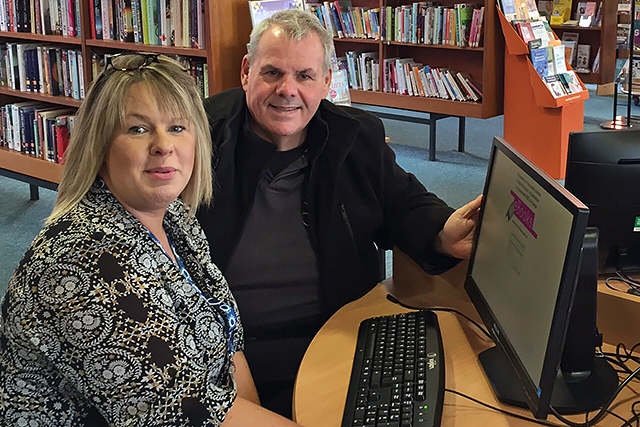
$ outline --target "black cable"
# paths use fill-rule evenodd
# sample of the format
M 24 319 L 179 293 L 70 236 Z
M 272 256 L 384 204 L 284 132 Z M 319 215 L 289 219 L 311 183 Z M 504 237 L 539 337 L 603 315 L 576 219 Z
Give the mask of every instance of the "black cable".
M 628 294 L 632 290 L 636 291 L 640 291 L 640 283 L 632 279 L 625 274 L 617 273 L 617 276 L 613 276 L 605 278 L 605 284 L 609 289 L 620 292 L 626 292 L 623 290 L 621 290 L 613 286 L 612 286 L 611 282 L 619 282 L 623 283 L 630 288 L 626 291 Z
M 458 395 L 475 403 L 488 408 L 509 416 L 531 422 L 546 426 L 555 427 L 562 427 L 561 425 L 552 423 L 547 421 L 534 419 L 535 418 L 528 417 L 502 409 L 481 401 L 475 398 L 458 391 L 446 388 L 445 387 L 445 392 L 447 392 Z
M 585 423 L 576 423 L 564 417 L 560 414 L 551 406 L 550 409 L 552 414 L 562 422 L 571 427 L 587 427 L 595 424 L 598 422 L 609 412 L 608 409 L 621 391 L 630 381 L 640 374 L 640 368 L 637 368 L 621 382 L 610 398 L 602 407 L 598 413 L 590 420 L 586 420 Z
M 386 295 L 387 300 L 404 308 L 412 310 L 422 311 L 426 310 L 433 311 L 452 312 L 464 318 L 475 326 L 487 337 L 492 340 L 492 338 L 488 331 L 480 324 L 466 315 L 456 309 L 443 307 L 425 308 L 412 306 L 404 303 L 399 300 L 394 296 L 390 294 Z

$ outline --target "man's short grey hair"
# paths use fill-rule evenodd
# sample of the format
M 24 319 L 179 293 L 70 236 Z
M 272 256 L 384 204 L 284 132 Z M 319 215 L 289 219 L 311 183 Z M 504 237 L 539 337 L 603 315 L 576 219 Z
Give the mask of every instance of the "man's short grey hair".
M 248 60 L 250 65 L 256 56 L 260 40 L 265 32 L 272 27 L 279 27 L 290 40 L 300 40 L 313 33 L 317 34 L 324 49 L 323 70 L 325 74 L 329 71 L 334 50 L 333 37 L 323 26 L 317 17 L 310 12 L 294 9 L 278 11 L 277 13 L 263 20 L 255 26 L 251 34 L 248 50 Z

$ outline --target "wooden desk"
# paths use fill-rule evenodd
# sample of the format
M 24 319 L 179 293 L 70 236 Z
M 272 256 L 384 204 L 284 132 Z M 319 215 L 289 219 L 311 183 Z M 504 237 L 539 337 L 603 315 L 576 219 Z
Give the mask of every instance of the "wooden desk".
M 347 305 L 337 312 L 323 327 L 309 346 L 300 367 L 294 392 L 294 416 L 297 422 L 307 427 L 340 427 L 347 393 L 359 324 L 365 318 L 409 311 L 385 299 L 387 293 L 392 293 L 403 302 L 424 307 L 455 307 L 479 321 L 479 317 L 462 287 L 467 265 L 461 265 L 440 276 L 428 276 L 403 254 L 394 252 L 394 279 L 383 282 L 362 298 Z M 478 334 L 467 321 L 459 319 L 455 314 L 438 312 L 444 347 L 446 387 L 466 394 L 494 406 L 526 416 L 531 416 L 529 412 L 501 404 L 496 399 L 477 359 L 477 354 L 493 345 L 489 340 Z M 491 409 L 485 408 L 462 397 L 446 392 L 444 398 L 442 426 L 531 426 L 536 424 L 504 415 Z M 632 317 L 620 320 L 629 333 L 615 335 L 636 339 L 628 345 L 638 342 L 637 333 L 640 317 L 640 298 L 624 295 L 622 306 L 627 310 L 635 303 L 635 311 L 623 313 Z M 640 398 L 640 384 L 634 380 L 618 399 L 612 410 L 626 419 L 631 416 L 630 405 Z M 615 305 L 620 302 L 617 295 L 612 293 L 599 300 L 602 315 L 615 309 Z M 607 415 L 598 425 L 607 426 L 619 426 L 623 421 Z M 604 326 L 605 336 L 619 324 L 617 320 Z M 584 415 L 569 417 L 576 422 L 584 422 Z M 606 346 L 605 350 L 613 352 L 613 346 Z M 549 421 L 556 420 L 550 416 Z

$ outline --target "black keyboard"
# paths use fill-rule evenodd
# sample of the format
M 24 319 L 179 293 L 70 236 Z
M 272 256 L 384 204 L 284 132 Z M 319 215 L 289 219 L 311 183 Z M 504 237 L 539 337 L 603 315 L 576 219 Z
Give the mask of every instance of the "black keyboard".
M 436 315 L 430 311 L 417 311 L 408 313 L 371 318 L 363 321 L 360 326 L 350 382 L 342 423 L 342 427 L 398 427 L 403 426 L 426 427 L 439 426 L 441 421 L 444 390 L 444 361 L 441 336 Z

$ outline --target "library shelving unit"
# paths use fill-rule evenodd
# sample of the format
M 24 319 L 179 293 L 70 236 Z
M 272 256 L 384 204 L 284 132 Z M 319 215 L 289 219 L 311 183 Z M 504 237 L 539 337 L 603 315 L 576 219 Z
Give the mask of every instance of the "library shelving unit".
M 616 48 L 617 18 L 618 0 L 600 0 L 602 3 L 602 21 L 600 26 L 582 27 L 575 25 L 551 25 L 552 29 L 561 40 L 563 32 L 575 32 L 579 34 L 578 44 L 582 44 L 591 45 L 589 63 L 591 68 L 599 50 L 600 52 L 600 66 L 599 72 L 578 73 L 579 77 L 584 83 L 601 85 L 613 82 L 615 77 L 616 55 L 617 57 Z M 572 8 L 571 17 L 575 16 L 578 1 L 573 1 Z
M 350 90 L 351 100 L 356 103 L 428 113 L 428 119 L 415 118 L 411 115 L 386 114 L 373 111 L 380 116 L 428 124 L 430 128 L 429 149 L 429 160 L 435 160 L 435 124 L 438 119 L 448 117 L 458 117 L 460 121 L 459 150 L 464 150 L 464 118 L 489 118 L 503 114 L 504 42 L 496 13 L 496 0 L 473 0 L 472 3 L 484 6 L 484 19 L 479 47 L 460 47 L 447 45 L 425 44 L 416 44 L 382 40 L 349 38 L 334 38 L 337 56 L 344 56 L 347 51 L 367 50 L 377 52 L 381 63 L 384 58 L 412 58 L 416 61 L 432 67 L 440 67 L 465 72 L 482 85 L 483 97 L 480 102 L 465 102 L 396 94 L 376 91 Z M 352 0 L 353 6 L 374 8 L 393 7 L 412 4 L 411 0 Z M 441 0 L 440 5 L 451 6 L 460 1 L 454 0 Z
M 213 94 L 239 85 L 241 59 L 245 53 L 251 27 L 247 0 L 204 0 L 204 13 L 205 49 L 143 44 L 91 38 L 90 0 L 73 0 L 79 3 L 81 30 L 81 37 L 73 37 L 17 32 L 0 31 L 0 43 L 14 42 L 45 43 L 50 46 L 63 47 L 80 51 L 82 56 L 85 86 L 87 89 L 92 78 L 91 63 L 92 53 L 104 54 L 130 50 L 154 52 L 200 59 L 207 62 L 209 94 Z M 29 183 L 32 199 L 38 199 L 38 187 L 56 189 L 62 174 L 62 165 L 0 147 L 0 174 Z M 82 102 L 69 97 L 19 91 L 0 86 L 0 105 L 29 100 L 35 100 L 55 106 L 79 107 Z

